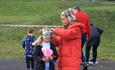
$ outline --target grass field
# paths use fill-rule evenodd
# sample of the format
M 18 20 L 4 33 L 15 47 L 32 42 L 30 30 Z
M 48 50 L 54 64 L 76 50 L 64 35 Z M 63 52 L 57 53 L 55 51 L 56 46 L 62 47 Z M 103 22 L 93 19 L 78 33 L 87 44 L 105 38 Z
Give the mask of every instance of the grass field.
M 115 49 L 114 45 L 115 39 L 115 4 L 105 4 L 101 2 L 91 3 L 81 3 L 74 0 L 66 2 L 62 2 L 61 0 L 44 0 L 46 1 L 40 0 L 18 0 L 0 0 L 0 24 L 44 24 L 57 25 L 61 25 L 60 17 L 60 13 L 61 11 L 70 7 L 77 6 L 75 5 L 79 6 L 85 11 L 89 14 L 91 20 L 93 21 L 100 27 L 104 30 L 104 32 L 101 39 L 101 43 L 98 49 L 98 58 L 102 60 L 115 60 Z M 21 46 L 21 42 L 22 38 L 26 35 L 26 30 L 27 28 L 6 27 L 0 27 L 0 59 L 8 58 L 16 58 L 23 57 L 23 52 L 24 52 Z M 39 28 L 35 28 L 35 35 L 38 36 L 38 32 Z

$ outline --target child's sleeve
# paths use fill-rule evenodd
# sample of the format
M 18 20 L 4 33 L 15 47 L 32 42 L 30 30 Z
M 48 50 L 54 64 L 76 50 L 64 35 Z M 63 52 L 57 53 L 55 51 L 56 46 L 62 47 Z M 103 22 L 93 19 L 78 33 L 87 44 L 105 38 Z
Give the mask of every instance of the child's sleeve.
M 36 40 L 36 36 L 34 36 L 34 38 L 33 42 Z
M 58 55 L 57 50 L 54 44 L 52 42 L 52 46 L 53 54 L 53 59 L 55 62 L 58 58 Z
M 22 47 L 25 48 L 25 44 L 26 38 L 25 36 L 24 39 L 22 41 Z
M 33 36 L 32 43 L 35 42 L 36 38 L 36 36 Z M 31 44 L 33 48 L 34 46 L 35 48 L 35 46 Z
M 34 51 L 33 49 L 33 54 L 32 55 L 35 61 L 41 61 L 42 59 L 42 57 L 40 55 L 40 50 L 39 46 L 35 46 Z

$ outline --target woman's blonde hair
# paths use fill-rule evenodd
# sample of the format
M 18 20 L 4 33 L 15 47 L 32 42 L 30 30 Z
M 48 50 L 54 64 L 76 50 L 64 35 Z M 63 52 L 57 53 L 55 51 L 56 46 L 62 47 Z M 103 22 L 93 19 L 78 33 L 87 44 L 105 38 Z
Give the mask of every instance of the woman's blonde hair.
M 66 17 L 69 21 L 70 23 L 74 22 L 78 21 L 77 20 L 73 14 L 73 8 L 68 8 L 70 9 L 65 10 L 61 13 L 61 17 L 62 16 Z

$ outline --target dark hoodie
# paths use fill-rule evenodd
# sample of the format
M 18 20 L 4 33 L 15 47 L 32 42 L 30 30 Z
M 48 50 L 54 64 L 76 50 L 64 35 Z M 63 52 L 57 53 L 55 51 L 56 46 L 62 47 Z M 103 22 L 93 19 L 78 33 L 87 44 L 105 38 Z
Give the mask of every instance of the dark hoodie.
M 91 26 L 91 35 L 89 36 L 94 37 L 100 37 L 100 36 L 103 32 L 103 30 L 98 27 L 94 24 L 90 24 Z

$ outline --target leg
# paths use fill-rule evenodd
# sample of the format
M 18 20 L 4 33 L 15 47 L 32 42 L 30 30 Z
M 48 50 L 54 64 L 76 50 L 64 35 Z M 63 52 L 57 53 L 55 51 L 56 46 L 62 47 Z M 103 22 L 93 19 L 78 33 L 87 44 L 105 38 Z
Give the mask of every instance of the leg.
M 82 36 L 82 48 L 81 48 L 82 50 L 86 41 L 87 35 L 86 37 L 86 33 L 85 32 Z M 82 57 L 81 55 L 82 62 L 85 62 L 85 57 L 83 51 L 82 52 Z
M 97 41 L 94 42 L 93 49 L 93 62 L 95 63 L 96 62 L 97 54 L 97 49 L 99 45 L 100 41 L 100 39 L 96 38 L 98 39 L 94 39 Z
M 83 51 L 82 53 L 82 57 L 81 55 L 82 62 L 85 62 L 85 57 Z
M 89 62 L 90 52 L 91 46 L 86 46 L 86 62 Z
M 87 41 L 86 48 L 86 55 L 85 53 L 86 57 L 86 62 L 89 62 L 90 52 L 90 50 L 92 46 L 93 41 L 94 40 L 90 39 Z
M 97 54 L 97 46 L 93 46 L 93 62 L 95 63 L 96 62 Z
M 49 64 L 49 69 L 51 70 L 55 70 L 55 63 L 52 61 L 50 61 Z
M 34 59 L 33 58 L 29 58 L 31 59 L 31 68 L 34 70 Z
M 83 66 L 83 70 L 88 70 L 88 65 L 90 53 L 91 45 L 92 47 L 93 40 L 91 38 L 87 41 L 86 46 L 86 54 L 85 52 L 86 58 L 86 62 L 88 62 L 84 65 Z
M 27 70 L 28 69 L 30 69 L 30 58 L 29 57 L 25 57 L 26 61 Z

